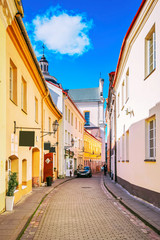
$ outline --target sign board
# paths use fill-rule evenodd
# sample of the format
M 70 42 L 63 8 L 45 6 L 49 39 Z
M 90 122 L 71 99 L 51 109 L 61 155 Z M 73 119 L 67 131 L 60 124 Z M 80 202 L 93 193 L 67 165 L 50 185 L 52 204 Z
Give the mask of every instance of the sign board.
M 35 145 L 35 132 L 33 131 L 19 131 L 19 146 L 26 146 L 30 147 Z
M 44 145 L 44 150 L 50 150 L 50 144 L 51 146 L 50 142 L 45 142 Z
M 55 153 L 56 151 L 55 147 L 51 147 L 49 152 L 51 153 Z

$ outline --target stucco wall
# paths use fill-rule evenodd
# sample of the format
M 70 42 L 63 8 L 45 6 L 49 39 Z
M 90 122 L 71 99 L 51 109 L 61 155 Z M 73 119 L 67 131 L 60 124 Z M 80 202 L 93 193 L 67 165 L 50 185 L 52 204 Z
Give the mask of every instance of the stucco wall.
M 160 163 L 159 165 L 160 156 L 158 147 L 159 143 L 157 139 L 157 146 L 156 162 L 152 163 L 144 162 L 146 155 L 146 133 L 145 120 L 151 116 L 151 108 L 152 110 L 160 100 L 159 90 L 160 86 L 159 76 L 160 74 L 160 24 L 160 1 L 147 1 L 143 9 L 130 34 L 123 53 L 117 80 L 115 87 L 116 93 L 117 105 L 118 107 L 118 95 L 120 92 L 120 114 L 118 117 L 118 108 L 117 111 L 117 142 L 119 138 L 122 146 L 122 136 L 125 138 L 126 131 L 129 130 L 129 162 L 121 162 L 128 159 L 122 159 L 122 147 L 120 153 L 120 162 L 117 163 L 118 173 L 119 177 L 135 185 L 155 191 L 160 193 L 160 187 L 158 183 L 160 179 L 159 173 L 160 169 Z M 150 31 L 155 23 L 156 43 L 156 68 L 145 80 L 145 38 Z M 129 68 L 129 100 L 124 104 L 124 108 L 122 109 L 121 99 L 122 93 L 122 83 L 126 77 L 126 73 Z M 156 127 L 157 125 L 156 134 L 157 134 L 156 138 L 160 140 L 160 133 L 158 125 L 159 119 L 159 109 L 157 108 L 152 114 L 156 114 Z M 152 6 L 147 10 L 148 6 L 153 2 Z M 146 13 L 147 14 L 142 23 L 141 21 Z M 126 110 L 132 112 L 127 115 Z M 123 151 L 126 152 L 126 144 Z
M 0 66 L 0 114 L 1 118 L 0 125 L 0 169 L 0 212 L 4 210 L 5 206 L 5 171 L 6 151 L 6 105 L 6 29 L 1 19 L 0 17 L 0 20 Z

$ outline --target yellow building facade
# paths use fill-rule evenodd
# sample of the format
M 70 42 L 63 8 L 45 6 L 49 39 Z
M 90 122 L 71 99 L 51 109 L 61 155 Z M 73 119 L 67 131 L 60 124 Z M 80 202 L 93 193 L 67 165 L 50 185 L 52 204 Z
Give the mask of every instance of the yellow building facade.
M 54 104 L 50 95 L 49 91 L 42 74 L 37 60 L 32 49 L 31 45 L 22 20 L 22 8 L 12 1 L 3 1 L 4 5 L 2 5 L 2 1 L 0 1 L 1 8 L 0 23 L 0 48 L 1 52 L 0 61 L 0 114 L 2 117 L 0 123 L 1 134 L 0 141 L 0 212 L 5 211 L 5 197 L 8 184 L 9 171 L 17 172 L 18 182 L 18 186 L 15 192 L 15 203 L 20 200 L 23 196 L 32 190 L 32 186 L 40 186 L 43 181 L 44 155 L 44 141 L 50 141 L 53 146 L 57 141 L 58 143 L 57 133 L 53 134 L 52 126 L 56 119 L 57 123 L 63 117 Z M 33 142 L 26 145 L 22 143 L 24 139 L 24 134 L 26 131 L 33 134 L 32 138 Z M 1 16 L 5 13 L 10 16 L 9 20 L 5 15 L 7 22 Z M 7 4 L 10 4 L 7 11 L 6 9 Z M 21 140 L 21 133 L 23 137 Z
M 84 166 L 90 166 L 93 172 L 99 172 L 101 168 L 102 163 L 101 162 L 101 147 L 102 143 L 86 130 L 84 130 Z

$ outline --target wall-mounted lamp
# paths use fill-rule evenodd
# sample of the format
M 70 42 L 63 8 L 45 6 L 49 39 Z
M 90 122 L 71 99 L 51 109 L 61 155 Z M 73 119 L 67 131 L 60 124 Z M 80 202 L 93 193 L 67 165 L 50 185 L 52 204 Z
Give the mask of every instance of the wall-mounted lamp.
M 53 135 L 57 132 L 58 128 L 59 125 L 57 120 L 55 120 L 52 124 L 52 128 L 53 132 L 51 132 L 41 131 L 41 133 L 45 134 L 40 137 L 44 137 L 44 136 L 53 134 Z
M 55 120 L 52 125 L 53 130 L 54 134 L 55 134 L 55 133 L 58 129 L 58 127 L 59 125 L 57 120 Z
M 130 116 L 134 116 L 134 111 L 133 110 L 129 110 L 128 108 L 124 111 L 126 111 L 126 115 L 129 115 L 130 113 Z

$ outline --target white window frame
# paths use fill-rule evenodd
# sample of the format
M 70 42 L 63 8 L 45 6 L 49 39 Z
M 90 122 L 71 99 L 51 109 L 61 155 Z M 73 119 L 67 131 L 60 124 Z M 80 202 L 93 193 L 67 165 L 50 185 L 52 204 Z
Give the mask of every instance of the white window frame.
M 153 119 L 149 121 L 148 126 L 148 140 L 149 154 L 149 159 L 155 159 L 156 157 L 156 119 Z M 150 136 L 150 132 L 153 131 L 153 137 L 151 140 Z M 153 147 L 151 147 L 150 142 L 152 139 L 153 141 Z M 153 127 L 151 130 L 150 125 L 153 120 Z M 151 154 L 150 150 L 153 149 L 153 156 L 151 156 Z

